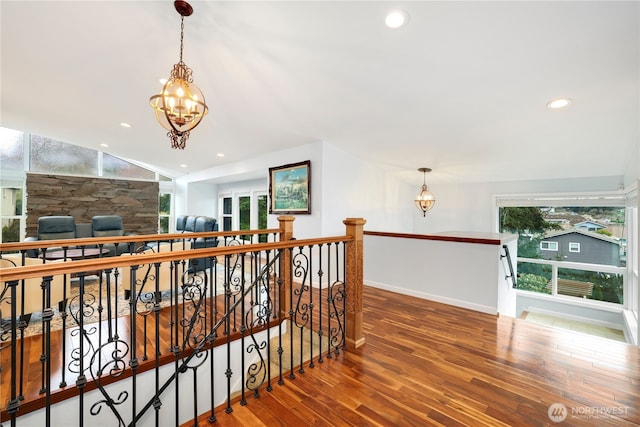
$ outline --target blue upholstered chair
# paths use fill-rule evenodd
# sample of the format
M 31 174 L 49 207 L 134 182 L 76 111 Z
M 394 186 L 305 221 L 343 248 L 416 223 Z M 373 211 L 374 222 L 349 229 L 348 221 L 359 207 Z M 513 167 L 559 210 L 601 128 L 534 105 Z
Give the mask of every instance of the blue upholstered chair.
M 74 218 L 71 216 L 46 216 L 38 218 L 37 240 L 71 239 L 76 238 L 76 227 Z
M 218 226 L 217 222 L 214 218 L 203 216 L 191 216 L 187 218 L 185 228 L 187 231 L 198 232 L 209 232 L 218 231 Z M 192 249 L 196 249 L 213 247 L 217 247 L 218 243 L 218 239 L 214 237 L 209 238 L 197 238 L 192 241 L 191 246 Z M 210 268 L 211 264 L 211 260 L 208 258 L 202 258 L 200 259 L 194 259 L 190 260 L 189 265 L 190 270 L 195 271 L 201 271 Z
M 76 238 L 76 225 L 73 216 L 44 216 L 39 218 L 38 219 L 38 223 L 36 236 L 27 237 L 25 241 L 51 240 L 64 239 L 71 239 Z M 42 252 L 38 249 L 27 250 L 27 255 L 32 258 L 37 258 Z M 61 248 L 50 248 L 47 250 L 55 250 Z
M 92 231 L 93 237 L 102 237 L 123 236 L 125 233 L 122 218 L 118 215 L 102 215 L 92 217 Z M 126 243 L 121 243 L 116 246 L 115 244 L 105 244 L 103 247 L 109 250 L 109 256 L 116 256 L 129 251 L 129 245 Z
M 179 215 L 176 219 L 176 230 L 175 228 L 176 233 L 181 233 L 185 232 L 185 228 L 186 222 L 188 215 Z

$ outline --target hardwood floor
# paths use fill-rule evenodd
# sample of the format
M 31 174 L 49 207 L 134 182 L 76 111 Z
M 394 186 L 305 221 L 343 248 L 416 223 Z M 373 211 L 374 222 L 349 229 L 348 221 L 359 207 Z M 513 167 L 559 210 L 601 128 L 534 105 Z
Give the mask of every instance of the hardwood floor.
M 246 406 L 234 405 L 232 413 L 216 412 L 218 426 L 413 426 L 432 425 L 455 426 L 540 426 L 557 424 L 549 417 L 550 405 L 553 416 L 567 416 L 560 425 L 591 426 L 619 426 L 640 424 L 640 349 L 624 343 L 528 323 L 522 320 L 488 315 L 367 287 L 365 287 L 365 305 L 366 345 L 355 351 L 347 351 L 312 368 L 268 392 L 263 390 L 258 399 L 250 398 Z M 206 416 L 198 421 L 199 426 L 209 425 Z M 553 412 L 562 403 L 567 412 Z
M 591 426 L 640 425 L 640 348 L 607 339 L 529 323 L 519 319 L 492 316 L 365 286 L 364 301 L 365 345 L 356 351 L 344 351 L 311 367 L 305 366 L 305 374 L 295 373 L 295 380 L 285 376 L 283 385 L 274 384 L 272 392 L 261 389 L 259 398 L 248 397 L 246 406 L 234 403 L 233 412 L 226 414 L 223 408 L 216 409 L 217 426 L 420 426 L 432 425 L 455 426 L 535 426 L 556 425 L 548 415 L 550 406 L 564 405 L 566 418 L 560 425 Z M 28 354 L 36 371 L 38 364 L 39 350 L 35 348 Z M 206 413 L 197 424 L 204 426 L 209 425 Z M 35 388 L 39 388 L 39 380 L 34 379 Z

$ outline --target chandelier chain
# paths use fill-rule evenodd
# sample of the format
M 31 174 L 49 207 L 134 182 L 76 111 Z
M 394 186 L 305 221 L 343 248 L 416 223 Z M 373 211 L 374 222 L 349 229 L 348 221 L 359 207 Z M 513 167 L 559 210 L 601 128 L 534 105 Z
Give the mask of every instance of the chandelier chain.
M 182 63 L 183 55 L 183 47 L 184 27 L 184 16 L 182 16 L 181 19 L 181 28 L 180 47 L 180 53 L 179 62 Z

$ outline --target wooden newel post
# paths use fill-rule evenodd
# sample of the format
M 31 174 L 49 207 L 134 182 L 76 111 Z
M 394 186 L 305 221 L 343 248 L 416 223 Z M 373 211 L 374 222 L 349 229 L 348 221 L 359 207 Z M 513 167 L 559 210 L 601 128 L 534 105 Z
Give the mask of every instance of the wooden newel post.
M 347 349 L 355 349 L 365 344 L 365 338 L 363 332 L 363 227 L 366 221 L 362 218 L 348 218 L 343 221 L 346 227 L 346 235 L 353 236 L 354 240 L 346 245 L 346 289 L 347 293 L 346 308 L 346 341 Z
M 282 281 L 282 285 L 280 289 L 280 310 L 279 315 L 281 319 L 288 318 L 291 307 L 291 302 L 288 298 L 291 285 L 291 253 L 289 249 L 283 249 L 280 265 L 280 278 Z M 294 239 L 293 232 L 293 223 L 296 217 L 289 215 L 278 216 L 280 232 L 279 241 L 286 241 Z

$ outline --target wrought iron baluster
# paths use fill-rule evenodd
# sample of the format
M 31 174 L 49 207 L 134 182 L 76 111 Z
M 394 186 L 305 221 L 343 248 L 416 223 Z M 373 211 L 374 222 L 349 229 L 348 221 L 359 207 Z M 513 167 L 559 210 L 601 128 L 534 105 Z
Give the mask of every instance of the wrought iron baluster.
M 240 284 L 242 298 L 241 299 L 241 323 L 240 328 L 241 338 L 240 336 L 241 344 L 241 382 L 242 386 L 240 404 L 244 406 L 246 404 L 245 389 L 246 391 L 245 382 L 245 352 L 246 344 L 245 346 L 246 320 L 245 312 L 246 314 L 245 301 L 245 271 L 246 265 L 245 252 L 239 255 L 241 259 L 240 264 L 241 273 Z
M 18 281 L 12 281 L 7 283 L 10 302 L 11 302 L 10 307 L 11 316 L 10 325 L 10 344 L 11 364 L 10 377 L 10 397 L 6 409 L 11 418 L 12 426 L 15 425 L 16 415 L 20 406 L 21 395 L 18 395 L 18 380 L 22 383 L 22 373 L 19 379 L 17 373 L 17 351 L 16 346 L 18 322 L 17 321 L 17 287 L 19 283 Z M 22 343 L 21 348 L 21 353 L 24 353 L 24 346 Z
M 318 292 L 319 298 L 318 297 L 319 303 L 318 311 L 319 315 L 319 327 L 318 331 L 319 347 L 320 349 L 318 359 L 318 363 L 323 363 L 323 344 L 322 346 L 323 338 L 323 298 L 323 293 L 322 286 L 324 274 L 323 269 L 322 271 L 323 259 L 322 252 L 323 244 L 320 244 L 319 255 L 319 263 L 320 267 Z M 329 255 L 330 245 L 327 245 L 327 254 Z M 331 270 L 327 269 L 329 274 L 330 276 L 330 271 Z M 330 257 L 326 257 L 329 259 Z

